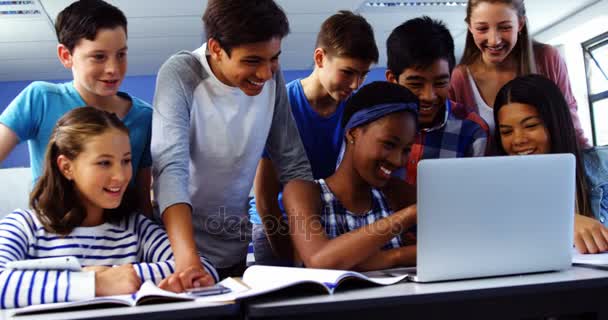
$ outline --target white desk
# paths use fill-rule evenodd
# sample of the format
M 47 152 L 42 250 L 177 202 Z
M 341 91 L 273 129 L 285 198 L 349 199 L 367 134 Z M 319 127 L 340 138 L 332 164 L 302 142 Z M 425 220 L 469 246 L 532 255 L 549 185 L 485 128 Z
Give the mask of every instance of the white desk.
M 240 312 L 239 304 L 218 304 L 198 303 L 194 301 L 192 302 L 182 302 L 150 305 L 131 307 L 123 307 L 85 310 L 28 315 L 11 317 L 11 310 L 0 311 L 0 319 L 15 320 L 69 320 L 84 319 L 88 320 L 99 319 L 124 320 L 140 320 L 169 319 L 173 320 L 186 319 L 238 319 Z
M 330 295 L 287 296 L 284 292 L 244 301 L 240 304 L 212 305 L 193 302 L 172 303 L 135 307 L 125 307 L 10 317 L 10 311 L 0 312 L 0 319 L 23 320 L 42 320 L 109 319 L 113 320 L 140 319 L 146 320 L 163 319 L 249 319 L 346 319 L 350 320 L 361 319 L 502 319 L 541 318 L 549 316 L 588 313 L 591 319 L 608 319 L 608 270 L 574 267 L 566 271 L 494 278 L 456 281 L 429 284 L 401 283 L 391 286 L 349 290 Z
M 315 320 L 328 319 L 412 319 L 512 319 L 574 314 L 592 312 L 592 318 L 608 319 L 608 271 L 596 269 L 574 267 L 565 271 L 482 279 L 445 282 L 428 284 L 404 283 L 383 287 L 377 287 L 339 292 L 333 295 L 320 295 L 290 298 L 278 296 L 264 297 L 250 301 L 243 306 L 248 319 L 279 319 L 283 318 L 296 319 L 314 318 Z

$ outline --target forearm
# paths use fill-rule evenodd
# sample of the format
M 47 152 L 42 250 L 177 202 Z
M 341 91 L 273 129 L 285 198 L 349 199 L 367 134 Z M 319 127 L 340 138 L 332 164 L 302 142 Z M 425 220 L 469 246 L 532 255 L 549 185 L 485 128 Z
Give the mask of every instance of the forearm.
M 89 299 L 95 297 L 95 272 L 78 272 L 46 270 L 25 271 L 17 270 L 4 270 L 0 275 L 0 290 L 4 293 L 0 298 L 0 307 L 3 309 L 21 307 L 31 305 Z
M 258 212 L 265 230 L 266 235 L 270 245 L 275 256 L 282 259 L 289 260 L 293 259 L 294 251 L 289 232 L 289 227 L 286 221 L 282 218 L 282 213 L 279 207 L 277 197 L 275 197 L 273 201 L 268 201 L 268 206 L 263 209 L 258 209 Z
M 304 258 L 306 265 L 319 268 L 351 269 L 356 266 L 369 260 L 381 250 L 379 249 L 396 236 L 400 234 L 407 228 L 415 223 L 415 214 L 411 214 L 407 208 L 376 222 L 327 241 L 325 245 L 313 252 L 309 259 Z
M 386 250 L 381 250 L 353 268 L 353 270 L 360 271 L 368 271 L 386 269 L 396 267 L 412 266 L 416 264 L 416 245 L 412 245 L 403 247 Z
M 162 261 L 150 263 L 143 262 L 139 263 L 134 263 L 133 266 L 135 271 L 140 278 L 142 283 L 149 280 L 157 284 L 164 279 L 175 272 L 175 260 L 165 260 L 167 261 Z M 199 257 L 200 262 L 206 272 L 211 275 L 216 283 L 220 280 L 216 269 L 210 261 L 203 257 Z
M 267 158 L 262 158 L 258 166 L 254 183 L 254 189 L 256 200 L 256 208 L 265 230 L 266 235 L 275 256 L 280 258 L 289 260 L 293 258 L 293 248 L 289 234 L 289 228 L 287 224 L 283 219 L 278 200 L 281 187 L 279 182 L 271 160 Z
M 18 143 L 19 139 L 15 133 L 15 132 L 5 125 L 0 122 L 0 163 L 6 158 L 15 147 Z
M 289 233 L 289 225 L 281 218 L 276 219 L 275 217 L 261 217 L 264 225 L 267 237 L 275 256 L 284 260 L 292 260 L 294 257 L 294 250 Z
M 141 216 L 137 216 L 138 224 L 137 230 L 144 230 L 137 236 L 144 241 L 139 245 L 144 248 L 141 262 L 134 265 L 134 269 L 142 281 L 151 280 L 157 284 L 163 279 L 167 277 L 171 274 L 175 273 L 175 264 L 174 257 L 168 237 L 164 230 L 150 220 Z M 216 282 L 218 281 L 217 271 L 211 262 L 200 255 L 198 259 L 206 271 L 213 277 Z
M 192 215 L 190 206 L 186 204 L 180 203 L 168 207 L 162 215 L 162 219 L 170 242 L 178 269 L 180 270 L 186 266 L 200 263 L 193 232 L 192 221 Z

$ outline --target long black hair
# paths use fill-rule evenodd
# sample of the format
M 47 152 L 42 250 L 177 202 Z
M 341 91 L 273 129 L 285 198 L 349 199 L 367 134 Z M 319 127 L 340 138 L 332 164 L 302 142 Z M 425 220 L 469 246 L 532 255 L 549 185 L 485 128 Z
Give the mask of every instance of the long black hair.
M 511 103 L 526 104 L 535 107 L 549 132 L 550 142 L 550 153 L 572 153 L 576 158 L 576 169 L 577 209 L 578 213 L 587 216 L 592 216 L 588 199 L 588 187 L 584 171 L 582 153 L 576 139 L 576 134 L 569 108 L 561 91 L 554 82 L 541 75 L 527 75 L 513 79 L 503 86 L 498 93 L 494 105 L 494 119 L 497 128 L 500 124 L 498 118 L 499 110 L 504 106 Z M 494 137 L 498 155 L 507 155 L 503 147 L 500 133 L 496 133 Z

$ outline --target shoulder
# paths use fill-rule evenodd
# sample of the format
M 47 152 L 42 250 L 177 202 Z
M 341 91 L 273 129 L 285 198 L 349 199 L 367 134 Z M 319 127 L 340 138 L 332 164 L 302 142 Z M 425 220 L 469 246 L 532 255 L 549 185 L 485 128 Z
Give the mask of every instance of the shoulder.
M 467 66 L 460 64 L 456 66 L 452 72 L 451 77 L 453 79 L 459 79 L 464 78 L 467 72 L 466 70 Z
M 147 102 L 143 100 L 125 93 L 131 100 L 132 104 L 132 108 L 140 117 L 144 117 L 149 118 L 151 119 L 153 111 L 152 106 Z
M 450 97 L 454 99 L 462 100 L 466 100 L 467 92 L 468 88 L 470 87 L 467 78 L 468 72 L 465 65 L 458 65 L 452 72 L 450 79 L 449 88 Z
M 286 84 L 286 87 L 288 91 L 299 91 L 299 89 L 301 85 L 300 81 L 302 80 L 299 78 L 294 80 L 293 80 Z
M 469 108 L 463 104 L 454 101 L 450 101 L 452 114 L 455 119 L 462 121 L 462 126 L 466 128 L 473 129 L 482 129 L 488 133 L 489 128 L 488 125 L 479 114 L 473 111 Z
M 608 146 L 601 146 L 597 147 L 593 147 L 583 151 L 582 154 L 583 162 L 588 181 L 592 189 L 602 185 L 608 184 Z
M 317 192 L 315 193 L 320 194 L 321 191 L 319 186 L 317 182 L 299 179 L 295 179 L 288 182 L 284 189 L 284 192 L 289 192 L 287 191 L 302 193 L 311 193 Z
M 134 232 L 142 229 L 142 226 L 146 226 L 151 225 L 151 226 L 160 228 L 160 226 L 154 222 L 154 221 L 147 217 L 142 214 L 134 212 L 123 218 L 121 225 L 125 229 L 129 231 Z
M 50 94 L 61 95 L 66 93 L 66 84 L 60 84 L 52 83 L 44 81 L 34 81 L 28 85 L 25 89 L 23 89 L 22 93 L 27 96 L 33 96 Z
M 206 74 L 200 60 L 200 56 L 194 53 L 187 51 L 181 51 L 171 56 L 167 61 L 165 61 L 159 70 L 158 77 L 164 78 L 168 77 L 177 79 L 200 78 Z
M 5 216 L 2 220 L 3 222 L 8 221 L 16 221 L 21 225 L 24 230 L 29 230 L 33 233 L 40 227 L 42 226 L 36 214 L 29 210 L 23 209 L 16 209 L 10 213 Z
M 319 186 L 316 182 L 303 180 L 299 179 L 294 179 L 289 182 L 285 187 L 283 193 L 283 197 L 287 203 L 286 204 L 286 208 L 290 207 L 315 206 L 319 206 L 321 197 L 321 190 Z
M 538 42 L 534 42 L 533 45 L 533 49 L 535 56 L 540 57 L 552 57 L 558 55 L 559 55 L 559 51 L 554 47 L 548 44 L 546 44 Z
M 301 79 L 297 79 L 290 82 L 286 85 L 286 89 L 288 97 L 292 107 L 292 109 L 297 109 L 295 108 L 301 107 L 302 102 L 301 104 L 302 99 L 306 99 L 305 95 L 304 97 L 303 89 L 300 82 Z
M 450 79 L 450 85 L 453 86 L 463 86 L 467 84 L 468 83 L 467 78 L 468 74 L 467 67 L 466 65 L 457 65 L 452 72 Z
M 533 45 L 534 54 L 536 61 L 536 63 L 542 66 L 545 65 L 554 65 L 564 63 L 560 53 L 556 48 L 550 45 L 542 43 L 536 42 Z

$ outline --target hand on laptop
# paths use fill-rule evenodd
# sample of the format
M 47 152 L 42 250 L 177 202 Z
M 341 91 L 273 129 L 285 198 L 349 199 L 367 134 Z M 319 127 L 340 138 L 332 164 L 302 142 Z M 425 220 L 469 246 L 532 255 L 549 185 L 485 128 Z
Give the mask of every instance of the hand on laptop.
M 574 227 L 574 243 L 578 251 L 583 254 L 588 253 L 593 254 L 608 251 L 608 229 L 601 223 L 595 219 L 578 214 L 575 214 Z

